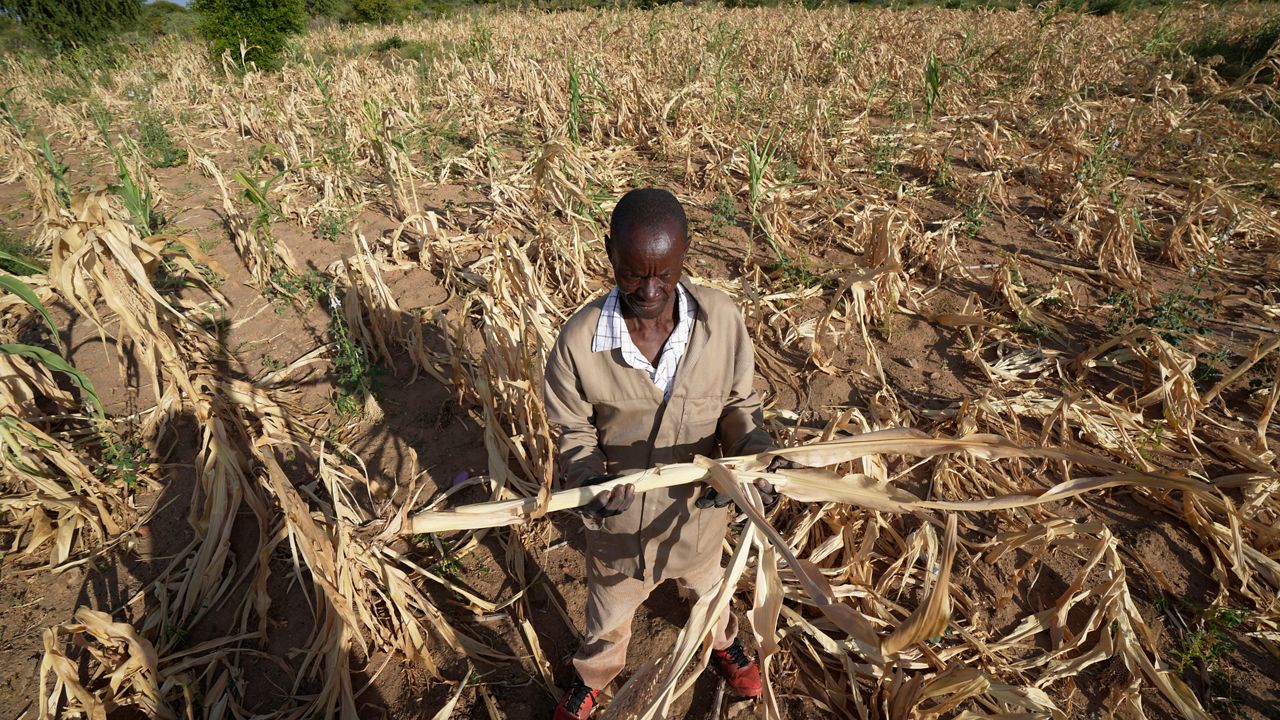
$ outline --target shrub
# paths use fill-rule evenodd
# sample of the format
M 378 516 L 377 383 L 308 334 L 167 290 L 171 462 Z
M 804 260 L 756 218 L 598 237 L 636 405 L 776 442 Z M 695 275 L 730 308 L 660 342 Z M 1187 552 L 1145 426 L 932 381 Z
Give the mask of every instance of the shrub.
M 409 16 L 411 9 L 409 3 L 404 0 L 350 0 L 349 19 L 356 22 L 376 23 L 380 24 L 402 22 Z
M 93 47 L 101 44 L 119 31 L 135 28 L 142 13 L 141 0 L 83 0 L 74 4 L 61 0 L 0 0 L 0 15 L 10 18 L 18 18 L 25 35 L 45 50 L 58 54 L 77 47 Z
M 284 49 L 288 36 L 302 31 L 306 25 L 306 15 L 303 0 L 196 0 L 193 7 L 202 15 L 197 30 L 210 43 L 212 55 L 218 59 L 228 50 L 238 59 L 242 42 L 246 46 L 245 63 L 253 63 L 258 69 L 267 70 L 278 67 L 280 53 Z
M 305 0 L 305 8 L 308 15 L 315 18 L 340 18 L 350 12 L 350 4 L 345 0 Z

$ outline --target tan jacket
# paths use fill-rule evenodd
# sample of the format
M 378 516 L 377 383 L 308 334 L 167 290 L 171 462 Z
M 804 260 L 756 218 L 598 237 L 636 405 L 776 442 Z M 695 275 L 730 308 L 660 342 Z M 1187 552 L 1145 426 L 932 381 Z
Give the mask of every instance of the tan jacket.
M 626 366 L 619 350 L 592 352 L 591 346 L 604 298 L 588 303 L 568 320 L 549 356 L 545 376 L 545 398 L 550 422 L 560 428 L 559 459 L 563 485 L 573 488 L 599 475 L 632 473 L 657 465 L 688 462 L 697 454 L 714 457 L 754 453 L 772 448 L 772 441 L 762 427 L 761 403 L 754 390 L 754 354 L 740 311 L 726 293 L 687 283 L 683 284 L 697 302 L 698 309 L 690 342 L 677 370 L 669 401 L 644 371 Z M 718 553 L 727 528 L 728 514 L 724 509 L 698 509 L 693 504 L 704 488 L 699 484 L 649 492 L 639 497 L 625 513 L 586 525 L 588 553 L 607 566 L 630 577 L 655 580 L 682 576 L 709 552 Z

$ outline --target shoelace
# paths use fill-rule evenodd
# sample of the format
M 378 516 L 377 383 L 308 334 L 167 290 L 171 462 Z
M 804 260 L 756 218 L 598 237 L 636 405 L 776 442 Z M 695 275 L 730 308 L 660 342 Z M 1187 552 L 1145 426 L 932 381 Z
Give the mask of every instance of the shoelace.
M 751 661 L 746 655 L 740 642 L 735 642 L 723 651 L 739 668 L 747 667 Z
M 565 702 L 565 709 L 574 714 L 578 713 L 586 699 L 592 694 L 592 689 L 579 681 L 571 687 L 569 696 Z

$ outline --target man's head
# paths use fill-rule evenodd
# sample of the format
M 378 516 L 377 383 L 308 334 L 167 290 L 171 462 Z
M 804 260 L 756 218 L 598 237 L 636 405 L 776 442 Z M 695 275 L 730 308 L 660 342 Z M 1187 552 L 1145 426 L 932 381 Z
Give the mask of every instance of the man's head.
M 689 244 L 686 216 L 679 202 L 670 192 L 660 189 L 636 189 L 625 194 L 614 209 L 605 243 L 624 307 L 633 316 L 644 319 L 654 319 L 671 313 Z

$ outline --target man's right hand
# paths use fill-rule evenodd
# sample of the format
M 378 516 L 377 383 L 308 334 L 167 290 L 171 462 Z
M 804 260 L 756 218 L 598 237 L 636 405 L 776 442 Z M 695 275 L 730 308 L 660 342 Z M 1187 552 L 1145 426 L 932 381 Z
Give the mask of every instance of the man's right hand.
M 591 502 L 579 509 L 582 514 L 598 520 L 621 514 L 631 506 L 635 498 L 635 489 L 633 484 L 628 483 L 600 492 Z M 593 479 L 586 484 L 590 485 L 614 479 L 613 476 L 601 476 Z

